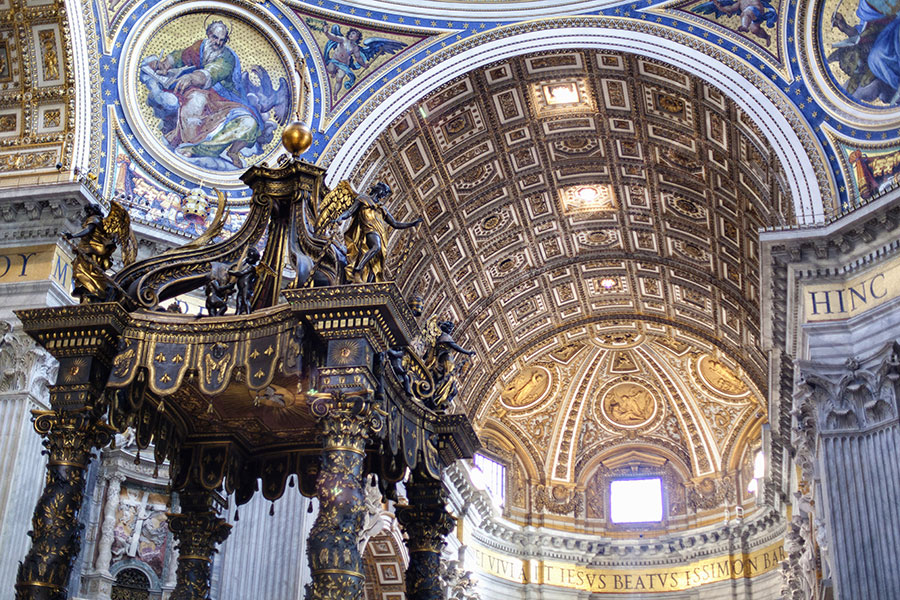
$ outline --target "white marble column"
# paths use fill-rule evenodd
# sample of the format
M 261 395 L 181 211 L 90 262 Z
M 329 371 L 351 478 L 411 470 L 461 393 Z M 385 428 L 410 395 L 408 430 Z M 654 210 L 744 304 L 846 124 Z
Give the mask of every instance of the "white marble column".
M 41 438 L 33 430 L 31 422 L 31 410 L 47 408 L 49 400 L 48 384 L 55 380 L 57 363 L 51 356 L 22 333 L 14 333 L 12 324 L 0 320 L 0 600 L 13 600 L 17 566 L 31 544 L 26 532 L 31 528 L 31 517 L 43 484 L 46 460 L 42 453 Z
M 310 577 L 303 578 L 303 570 L 306 565 L 306 536 L 315 516 L 307 512 L 311 500 L 300 495 L 296 488 L 288 488 L 284 496 L 274 503 L 274 517 L 269 514 L 272 504 L 258 494 L 248 503 L 236 509 L 233 505 L 228 511 L 227 520 L 233 527 L 231 534 L 214 558 L 214 597 L 218 600 L 245 600 L 249 598 L 276 598 L 288 600 L 300 599 L 304 597 L 303 587 Z M 234 520 L 235 510 L 239 511 L 239 522 Z
M 117 519 L 117 510 L 124 476 L 117 474 L 110 474 L 107 479 L 106 495 L 95 569 L 99 574 L 110 575 L 109 569 L 112 559 L 112 546 L 114 539 L 114 531 Z

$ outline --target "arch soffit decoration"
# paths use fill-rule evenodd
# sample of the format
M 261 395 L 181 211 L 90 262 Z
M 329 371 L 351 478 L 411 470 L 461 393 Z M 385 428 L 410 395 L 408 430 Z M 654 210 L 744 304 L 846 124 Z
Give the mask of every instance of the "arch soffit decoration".
M 822 148 L 794 107 L 770 81 L 762 77 L 735 58 L 700 40 L 679 36 L 676 40 L 666 28 L 640 23 L 641 31 L 629 30 L 634 22 L 596 17 L 539 20 L 504 27 L 451 46 L 406 72 L 354 114 L 332 140 L 323 157 L 328 167 L 327 180 L 330 186 L 350 177 L 372 142 L 399 116 L 422 98 L 458 76 L 500 60 L 540 51 L 569 50 L 574 48 L 622 51 L 656 59 L 682 69 L 719 89 L 751 116 L 775 150 L 789 180 L 798 224 L 822 223 L 829 208 L 824 206 L 823 197 L 837 198 L 836 188 Z
M 480 400 L 466 407 L 489 437 L 500 435 L 516 449 L 527 472 L 532 463 L 539 475 L 528 472 L 526 485 L 544 481 L 569 488 L 588 475 L 591 452 L 615 452 L 622 444 L 581 443 L 579 429 L 587 421 L 579 405 L 598 395 L 595 389 L 575 389 L 595 364 L 606 370 L 613 358 L 631 352 L 633 362 L 656 361 L 653 371 L 664 372 L 664 376 L 647 378 L 633 374 L 634 369 L 616 368 L 630 377 L 629 384 L 641 386 L 655 397 L 655 407 L 643 416 L 628 415 L 629 408 L 620 409 L 623 414 L 616 417 L 632 437 L 625 442 L 628 447 L 644 445 L 649 451 L 678 457 L 679 463 L 689 466 L 693 478 L 716 477 L 726 469 L 737 438 L 758 413 L 765 376 L 762 362 L 746 364 L 737 359 L 735 347 L 729 347 L 713 334 L 684 320 L 650 316 L 625 309 L 611 314 L 605 310 L 584 313 L 553 328 L 535 328 L 523 338 L 505 337 L 510 347 L 499 354 L 484 346 L 476 348 L 492 359 L 471 371 L 464 397 Z M 413 213 L 427 216 L 422 232 L 401 234 L 391 239 L 399 247 L 416 237 L 409 258 L 399 269 L 398 283 L 409 293 L 416 291 L 420 274 L 430 278 L 430 264 L 438 265 L 449 235 L 463 236 L 472 247 L 462 251 L 473 259 L 481 242 L 468 240 L 467 231 L 476 237 L 496 239 L 497 231 L 477 233 L 469 230 L 487 219 L 495 218 L 500 204 L 487 202 L 503 182 L 479 188 L 479 192 L 462 199 L 451 200 L 453 178 L 441 180 L 436 189 L 421 196 L 414 191 L 416 183 L 430 177 L 429 173 L 414 175 L 400 157 L 415 144 L 424 150 L 430 144 L 428 131 L 456 114 L 472 101 L 480 104 L 487 123 L 494 123 L 489 94 L 464 93 L 454 100 L 444 93 L 471 76 L 467 74 L 453 79 L 423 100 L 423 115 L 416 109 L 408 109 L 371 145 L 372 153 L 382 157 L 373 161 L 368 154 L 364 160 L 365 166 L 354 180 L 356 184 L 375 177 L 386 177 L 394 188 L 397 176 L 403 182 L 396 187 L 402 200 L 393 210 L 397 218 L 406 219 Z M 459 288 L 431 284 L 425 303 L 434 310 L 447 310 L 460 324 L 460 338 L 466 347 L 488 324 L 482 316 L 492 310 L 497 314 L 513 312 L 519 302 L 517 289 L 538 277 L 571 267 L 577 271 L 580 263 L 614 258 L 626 262 L 640 260 L 625 250 L 584 250 L 576 244 L 559 258 L 538 261 L 510 272 L 509 279 L 497 278 L 482 288 L 480 298 L 469 302 L 451 301 L 446 296 L 462 295 L 464 284 L 458 281 Z M 589 357 L 576 358 L 575 372 L 565 375 L 575 383 L 563 394 L 552 393 L 566 405 L 547 410 L 547 404 L 533 399 L 512 401 L 512 407 L 502 405 L 497 396 L 521 371 L 550 361 L 567 366 L 578 353 L 570 354 L 559 345 L 568 342 L 590 347 L 601 336 L 614 337 Z M 487 72 L 499 65 L 512 65 L 512 73 L 522 75 L 525 62 L 580 53 L 583 65 L 595 60 L 598 53 L 570 49 L 566 52 L 540 52 L 493 63 L 490 69 L 474 72 L 474 89 L 487 90 L 482 81 Z M 697 376 L 683 377 L 677 374 L 696 371 L 696 362 L 705 356 L 719 360 L 727 370 L 716 385 L 725 388 L 737 386 L 737 390 L 709 390 L 709 382 L 700 381 Z M 502 136 L 506 130 L 505 126 L 496 131 L 484 132 L 451 149 L 434 149 L 430 164 L 437 165 L 440 156 L 456 158 L 466 153 L 470 147 L 491 139 L 494 147 L 504 147 L 504 143 L 490 137 Z M 758 320 L 758 290 L 744 287 L 741 292 L 729 295 L 730 299 L 742 306 L 744 323 Z M 669 265 L 705 278 L 706 283 L 716 286 L 719 271 L 691 267 L 687 262 L 676 260 Z M 527 95 L 527 86 L 536 78 L 532 74 L 522 80 L 508 73 L 505 84 L 489 90 L 495 92 L 511 88 Z M 587 220 L 573 227 L 620 227 L 634 211 L 628 210 L 610 225 Z M 779 210 L 751 203 L 739 210 L 755 211 L 763 223 Z M 620 52 L 608 52 L 603 55 L 625 57 L 632 74 L 638 61 L 660 63 Z M 570 217 L 561 208 L 552 208 L 550 218 L 566 228 Z M 510 214 L 523 209 L 524 197 L 516 199 L 517 192 L 506 198 Z M 685 403 L 684 397 L 702 397 L 711 408 L 707 410 Z M 708 87 L 696 78 L 689 78 L 693 97 Z M 445 199 L 441 211 L 429 213 L 429 203 L 439 195 Z M 747 240 L 754 236 L 758 226 L 747 222 L 741 225 Z M 550 431 L 546 440 L 534 447 L 529 440 L 545 430 Z M 599 90 L 593 75 L 587 74 L 588 86 L 596 96 Z M 664 255 L 639 257 L 661 264 L 669 260 Z M 737 115 L 735 106 L 726 102 L 721 105 L 728 115 Z M 528 420 L 539 413 L 550 420 L 547 424 Z M 663 427 L 660 418 L 670 416 L 671 432 Z M 414 245 L 423 243 L 424 238 L 433 239 L 426 251 Z M 528 223 L 527 215 L 512 221 L 518 226 Z M 547 72 L 545 81 L 554 81 L 562 76 Z M 625 278 L 622 282 L 633 288 L 637 280 Z M 536 117 L 528 126 L 540 127 L 541 119 Z M 712 214 L 713 206 L 705 203 L 704 214 Z M 747 344 L 758 345 L 758 337 L 750 336 Z M 667 441 L 673 434 L 680 436 L 678 444 Z M 649 205 L 636 213 L 660 210 Z M 503 172 L 515 172 L 515 165 L 511 163 Z M 775 152 L 764 144 L 767 158 Z M 456 281 L 440 274 L 438 281 Z M 624 390 L 625 401 L 635 390 Z M 547 141 L 534 139 L 542 149 Z M 784 213 L 791 214 L 790 204 L 785 204 Z M 614 438 L 617 432 L 608 430 L 608 437 Z M 755 281 L 759 277 L 749 276 L 744 281 Z M 536 397 L 547 397 L 543 388 Z M 648 406 L 647 398 L 636 398 Z M 642 339 L 628 341 L 628 335 Z M 467 217 L 451 217 L 466 212 Z M 472 273 L 472 279 L 485 273 Z M 555 197 L 548 203 L 556 207 Z M 525 321 L 523 333 L 530 328 Z M 653 217 L 665 218 L 665 212 Z M 403 133 L 395 135 L 402 125 Z M 451 227 L 445 222 L 454 219 Z M 580 136 L 590 138 L 590 132 Z M 704 216 L 701 221 L 710 225 Z
M 350 0 L 342 3 L 363 10 L 377 10 L 402 15 L 446 19 L 497 19 L 501 20 L 528 19 L 540 17 L 575 15 L 599 10 L 621 4 L 621 0 L 511 0 L 495 2 L 488 0 L 449 1 L 443 0 L 426 0 L 416 3 L 415 8 L 410 3 L 393 0 L 372 0 L 368 1 Z

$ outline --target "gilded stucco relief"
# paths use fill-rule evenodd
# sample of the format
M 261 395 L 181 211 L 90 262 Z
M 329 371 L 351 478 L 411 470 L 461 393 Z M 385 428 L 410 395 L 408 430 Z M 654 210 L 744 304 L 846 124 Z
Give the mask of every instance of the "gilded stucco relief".
M 75 101 L 71 49 L 67 34 L 68 28 L 63 1 L 22 0 L 0 5 L 0 183 L 4 177 L 16 177 L 20 183 L 56 181 L 59 177 L 57 164 L 67 165 L 72 151 Z

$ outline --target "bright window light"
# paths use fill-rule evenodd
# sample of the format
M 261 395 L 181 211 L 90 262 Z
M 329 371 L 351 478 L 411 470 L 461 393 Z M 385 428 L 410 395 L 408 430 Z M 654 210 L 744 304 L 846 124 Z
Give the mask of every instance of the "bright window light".
M 648 479 L 622 479 L 612 481 L 610 486 L 611 506 L 611 520 L 615 523 L 633 523 L 658 522 L 662 520 L 662 494 L 660 478 L 652 478 Z
M 474 456 L 474 468 L 482 473 L 485 487 L 496 505 L 501 507 L 505 502 L 505 476 L 506 466 L 502 463 L 487 457 L 477 452 Z
M 756 453 L 753 465 L 753 478 L 749 483 L 747 489 L 748 493 L 756 495 L 759 489 L 759 480 L 765 476 L 765 456 L 761 450 Z
M 754 462 L 754 478 L 760 478 L 764 477 L 765 473 L 765 458 L 763 452 L 759 451 L 756 456 Z

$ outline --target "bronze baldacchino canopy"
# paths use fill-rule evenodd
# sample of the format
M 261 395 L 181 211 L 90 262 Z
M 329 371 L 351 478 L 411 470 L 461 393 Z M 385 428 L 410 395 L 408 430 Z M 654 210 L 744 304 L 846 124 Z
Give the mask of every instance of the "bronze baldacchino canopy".
M 35 427 L 49 453 L 46 484 L 33 515 L 32 547 L 18 570 L 16 599 L 62 600 L 80 544 L 78 521 L 92 449 L 106 446 L 114 433 L 132 427 L 140 449 L 152 445 L 156 462 L 171 461 L 171 489 L 178 493 L 180 508 L 168 520 L 179 547 L 175 600 L 208 599 L 211 557 L 232 528 L 218 515 L 216 500 L 222 493 L 233 494 L 237 504 L 246 503 L 257 492 L 274 501 L 297 482 L 300 492 L 319 499 L 319 512 L 307 543 L 312 579 L 306 597 L 311 600 L 362 598 L 364 576 L 357 540 L 364 523 L 364 481 L 373 473 L 385 499 L 397 499 L 396 484 L 404 478 L 408 502 L 395 508 L 408 539 L 407 595 L 412 600 L 442 598 L 438 580 L 440 551 L 455 522 L 447 511 L 441 471 L 457 459 L 471 457 L 479 444 L 466 415 L 450 413 L 466 351 L 452 339 L 453 323 L 432 317 L 418 321 L 420 306 L 403 298 L 385 269 L 387 232 L 417 226 L 420 221 L 398 222 L 383 204 L 391 189 L 377 183 L 368 195 L 355 192 L 346 181 L 328 191 L 319 168 L 295 159 L 276 169 L 252 167 L 241 178 L 253 191 L 251 211 L 241 229 L 226 240 L 214 241 L 225 207 L 220 194 L 219 213 L 207 234 L 189 244 L 136 263 L 127 212 L 114 202 L 106 218 L 96 205 L 86 208 L 82 231 L 65 236 L 75 241 L 74 280 L 80 305 L 18 311 L 25 330 L 60 361 L 59 375 L 51 391 L 51 411 L 35 411 Z M 179 314 L 160 308 L 162 302 L 203 287 L 207 302 L 203 316 Z M 114 276 L 106 275 L 115 248 L 120 246 L 126 266 Z M 306 137 L 297 130 L 285 145 L 297 155 Z

